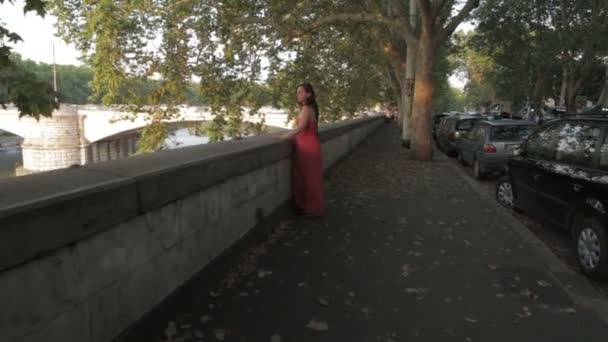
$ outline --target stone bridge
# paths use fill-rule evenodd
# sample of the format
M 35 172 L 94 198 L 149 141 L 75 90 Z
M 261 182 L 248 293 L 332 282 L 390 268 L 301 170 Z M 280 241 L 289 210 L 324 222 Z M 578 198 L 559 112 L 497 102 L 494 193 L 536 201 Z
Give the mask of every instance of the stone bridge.
M 60 109 L 54 112 L 51 118 L 42 118 L 38 121 L 29 117 L 19 118 L 19 113 L 15 107 L 0 111 L 0 129 L 25 138 L 22 144 L 23 164 L 24 173 L 47 171 L 71 166 L 112 159 L 132 153 L 134 148 L 133 139 L 129 138 L 101 144 L 96 143 L 122 133 L 136 130 L 146 125 L 148 116 L 143 113 L 126 120 L 120 118 L 125 114 L 109 109 L 90 106 L 61 105 Z M 182 107 L 178 118 L 165 121 L 170 122 L 192 122 L 213 120 L 215 116 L 203 107 Z M 286 128 L 290 127 L 287 112 L 266 107 L 261 110 L 267 126 Z M 245 117 L 245 122 L 260 123 L 261 116 Z

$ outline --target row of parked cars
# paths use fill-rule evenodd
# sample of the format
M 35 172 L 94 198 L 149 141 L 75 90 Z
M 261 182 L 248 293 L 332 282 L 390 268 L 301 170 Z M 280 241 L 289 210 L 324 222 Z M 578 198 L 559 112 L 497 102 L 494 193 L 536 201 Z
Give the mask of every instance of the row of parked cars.
M 502 174 L 496 185 L 496 199 L 504 206 L 527 214 L 551 226 L 566 230 L 572 235 L 577 258 L 582 271 L 593 279 L 608 278 L 608 108 L 596 108 L 590 112 L 565 115 L 540 125 L 522 120 L 490 120 L 481 116 L 461 115 L 445 115 L 434 126 L 437 146 L 449 155 L 458 158 L 461 163 L 473 165 L 475 178 L 481 178 L 491 173 Z

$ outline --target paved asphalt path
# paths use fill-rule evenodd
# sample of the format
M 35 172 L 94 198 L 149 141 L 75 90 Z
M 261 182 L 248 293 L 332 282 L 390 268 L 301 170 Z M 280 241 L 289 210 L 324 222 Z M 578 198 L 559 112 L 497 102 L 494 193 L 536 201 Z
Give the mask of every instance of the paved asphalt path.
M 408 160 L 405 151 L 399 145 L 398 131 L 391 125 L 384 125 L 328 175 L 326 185 L 328 216 L 320 221 L 290 217 L 277 222 L 273 231 L 245 247 L 234 256 L 218 261 L 212 270 L 206 270 L 120 337 L 119 341 L 257 341 L 265 342 L 318 341 L 344 342 L 367 341 L 520 341 L 575 342 L 608 341 L 608 326 L 594 312 L 575 304 L 530 247 L 498 213 L 496 206 L 491 206 L 450 166 L 444 162 L 422 163 Z

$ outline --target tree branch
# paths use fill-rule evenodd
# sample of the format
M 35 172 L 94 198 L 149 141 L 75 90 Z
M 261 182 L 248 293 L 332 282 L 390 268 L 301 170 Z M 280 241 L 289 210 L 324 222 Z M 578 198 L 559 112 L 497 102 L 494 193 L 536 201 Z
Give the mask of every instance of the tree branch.
M 477 8 L 479 5 L 479 0 L 468 0 L 464 6 L 457 15 L 453 17 L 450 21 L 444 28 L 439 31 L 436 37 L 436 44 L 444 42 L 453 33 L 460 23 L 462 23 L 467 16 L 471 13 L 473 9 Z
M 244 23 L 267 25 L 282 33 L 286 34 L 287 38 L 290 40 L 306 35 L 322 27 L 342 23 L 366 23 L 377 24 L 383 26 L 397 34 L 409 44 L 413 43 L 417 43 L 417 38 L 409 22 L 400 22 L 379 14 L 363 13 L 342 13 L 338 14 L 332 14 L 324 16 L 305 25 L 304 29 L 290 29 L 273 19 L 264 17 L 248 18 L 237 19 L 237 22 Z
M 433 2 L 432 7 L 432 12 L 434 17 L 437 17 L 446 4 L 449 0 L 437 0 Z
M 429 18 L 431 22 L 433 19 L 433 13 L 431 9 L 431 1 L 429 0 L 416 0 L 418 4 L 418 8 L 420 12 L 422 21 L 424 21 L 422 22 L 429 21 Z
M 399 84 L 401 81 L 405 76 L 405 59 L 401 52 L 397 50 L 397 48 L 389 42 L 382 41 L 378 44 L 381 50 L 386 56 L 394 72 L 397 76 L 399 80 Z
M 402 23 L 406 22 L 410 24 L 408 18 L 403 6 L 403 2 L 399 0 L 392 0 L 390 4 L 390 8 L 394 11 L 396 17 L 401 20 Z M 390 16 L 391 12 L 389 12 Z

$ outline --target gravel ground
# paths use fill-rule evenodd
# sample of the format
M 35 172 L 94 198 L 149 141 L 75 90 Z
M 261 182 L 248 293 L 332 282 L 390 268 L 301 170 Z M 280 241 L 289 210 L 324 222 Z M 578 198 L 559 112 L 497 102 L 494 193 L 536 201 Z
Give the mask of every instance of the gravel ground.
M 568 232 L 552 227 L 537 221 L 524 214 L 511 211 L 512 215 L 532 232 L 549 247 L 554 254 L 575 271 L 582 274 L 578 265 L 573 245 L 573 242 Z M 496 183 L 499 177 L 497 176 L 491 176 L 484 180 L 478 182 L 487 196 L 494 199 Z M 598 290 L 608 298 L 608 281 L 599 282 L 589 279 L 589 282 Z M 455 159 L 452 161 L 459 167 L 464 170 L 466 174 L 473 178 L 472 168 L 459 165 Z

